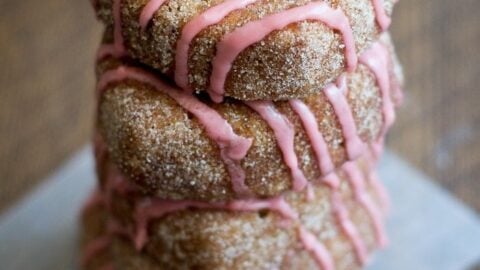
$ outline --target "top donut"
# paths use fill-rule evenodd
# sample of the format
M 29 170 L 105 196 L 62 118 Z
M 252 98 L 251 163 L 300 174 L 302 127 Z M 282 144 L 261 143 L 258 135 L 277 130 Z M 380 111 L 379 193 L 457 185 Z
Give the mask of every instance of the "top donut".
M 333 0 L 321 1 L 299 0 L 99 0 L 94 3 L 99 18 L 110 28 L 114 29 L 114 43 L 102 47 L 99 52 L 99 58 L 107 54 L 131 57 L 169 76 L 179 87 L 196 92 L 207 91 L 214 102 L 221 102 L 225 96 L 241 100 L 281 100 L 301 98 L 318 92 L 344 72 L 355 70 L 358 60 L 358 54 L 370 45 L 389 26 L 391 13 L 395 0 Z

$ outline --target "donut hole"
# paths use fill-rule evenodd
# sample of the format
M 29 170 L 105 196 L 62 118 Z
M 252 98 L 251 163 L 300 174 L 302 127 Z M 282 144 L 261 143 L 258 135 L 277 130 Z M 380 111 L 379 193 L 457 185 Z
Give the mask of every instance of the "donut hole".
M 261 209 L 258 213 L 258 216 L 263 219 L 264 219 L 269 215 L 270 211 L 266 209 L 262 210 Z

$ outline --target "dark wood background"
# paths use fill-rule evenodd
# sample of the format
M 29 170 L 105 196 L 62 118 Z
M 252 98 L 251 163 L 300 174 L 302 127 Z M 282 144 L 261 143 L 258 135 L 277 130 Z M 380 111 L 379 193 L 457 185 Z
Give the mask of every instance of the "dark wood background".
M 90 139 L 93 116 L 93 62 L 95 50 L 101 35 L 101 26 L 95 20 L 87 0 L 1 0 L 0 8 L 0 212 L 28 191 Z M 401 0 L 395 12 L 392 32 L 402 61 L 405 67 L 407 100 L 388 142 L 391 148 L 471 205 L 480 211 L 480 197 L 475 193 L 480 191 L 480 183 L 477 178 L 480 172 L 480 146 L 478 136 L 480 128 L 480 54 L 478 50 L 480 41 L 480 0 Z

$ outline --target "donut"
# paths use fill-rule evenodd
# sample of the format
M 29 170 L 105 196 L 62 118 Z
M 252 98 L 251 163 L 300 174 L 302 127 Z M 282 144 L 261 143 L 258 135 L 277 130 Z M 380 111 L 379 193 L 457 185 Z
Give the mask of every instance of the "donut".
M 389 25 L 395 0 L 334 0 L 322 1 L 300 0 L 163 0 L 98 0 L 93 3 L 99 18 L 114 32 L 110 43 L 101 47 L 99 59 L 108 54 L 118 57 L 128 56 L 170 77 L 184 90 L 198 92 L 207 92 L 213 101 L 221 102 L 225 96 L 241 100 L 282 100 L 303 98 L 316 93 L 334 81 L 344 72 L 354 70 L 358 63 L 358 54 L 368 48 Z
M 377 42 L 360 57 L 360 63 L 356 71 L 342 75 L 337 83 L 331 84 L 321 91 L 306 98 L 275 102 L 267 101 L 242 101 L 227 99 L 221 104 L 216 104 L 203 95 L 195 96 L 167 84 L 154 73 L 118 60 L 107 59 L 99 64 L 99 76 L 98 89 L 100 98 L 98 125 L 108 151 L 121 171 L 142 188 L 145 193 L 167 199 L 190 199 L 206 201 L 220 201 L 245 197 L 270 197 L 291 189 L 299 191 L 305 188 L 309 182 L 319 179 L 347 161 L 356 159 L 370 143 L 380 149 L 385 134 L 395 117 L 394 108 L 399 87 L 396 73 L 393 68 L 393 60 L 390 46 Z
M 383 225 L 384 216 L 382 196 L 383 190 L 379 189 L 367 156 L 356 161 L 347 163 L 334 173 L 310 186 L 309 190 L 304 192 L 287 191 L 275 198 L 238 200 L 221 203 L 208 203 L 190 200 L 178 201 L 147 197 L 127 180 L 106 155 L 107 161 L 99 168 L 104 171 L 101 190 L 95 192 L 96 203 L 89 203 L 83 217 L 84 235 L 95 236 L 83 243 L 83 269 L 127 269 L 323 269 L 359 269 L 368 262 L 371 254 L 375 249 L 383 247 L 387 242 Z M 98 229 L 98 224 L 103 224 L 103 231 Z

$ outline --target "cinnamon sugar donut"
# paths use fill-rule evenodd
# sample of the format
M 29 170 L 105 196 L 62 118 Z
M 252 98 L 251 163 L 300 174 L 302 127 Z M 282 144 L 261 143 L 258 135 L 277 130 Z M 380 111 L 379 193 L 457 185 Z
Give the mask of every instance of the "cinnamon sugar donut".
M 354 70 L 358 61 L 357 54 L 370 46 L 382 31 L 388 28 L 395 0 L 334 0 L 322 1 L 300 0 L 161 0 L 98 0 L 95 4 L 99 18 L 110 28 L 114 29 L 112 44 L 103 46 L 99 58 L 109 53 L 119 57 L 127 55 L 173 78 L 180 87 L 197 92 L 207 91 L 215 102 L 226 96 L 241 100 L 256 100 L 260 99 L 281 100 L 300 98 L 316 93 L 347 70 Z
M 190 199 L 208 201 L 221 201 L 242 197 L 271 197 L 289 189 L 302 190 L 309 182 L 329 173 L 347 160 L 355 160 L 368 143 L 380 143 L 394 118 L 393 97 L 398 87 L 387 46 L 378 43 L 361 58 L 360 64 L 356 71 L 342 76 L 338 84 L 331 84 L 321 92 L 301 100 L 274 103 L 265 101 L 244 102 L 227 99 L 223 104 L 215 104 L 200 96 L 192 96 L 168 85 L 153 74 L 141 69 L 113 61 L 103 61 L 99 66 L 101 76 L 98 85 L 101 96 L 99 111 L 99 127 L 114 161 L 124 173 L 147 193 L 166 199 Z
M 349 162 L 337 172 L 319 182 L 307 192 L 289 191 L 279 197 L 268 199 L 254 199 L 224 203 L 207 203 L 191 201 L 171 201 L 145 197 L 133 187 L 128 187 L 129 183 L 113 166 L 104 167 L 106 179 L 100 179 L 105 184 L 102 191 L 103 199 L 84 216 L 84 220 L 93 220 L 105 224 L 103 234 L 90 222 L 84 222 L 85 234 L 98 236 L 83 245 L 84 254 L 96 254 L 83 259 L 85 269 L 100 269 L 100 258 L 111 258 L 110 262 L 102 261 L 104 265 L 111 265 L 113 269 L 302 269 L 358 269 L 367 262 L 371 252 L 387 243 L 384 233 L 381 197 L 367 165 L 367 158 L 356 162 Z

